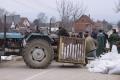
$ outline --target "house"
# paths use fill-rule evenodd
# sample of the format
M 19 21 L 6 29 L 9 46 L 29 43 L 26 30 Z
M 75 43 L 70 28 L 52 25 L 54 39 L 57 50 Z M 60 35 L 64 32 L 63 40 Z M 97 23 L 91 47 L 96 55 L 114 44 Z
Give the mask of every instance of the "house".
M 24 17 L 21 17 L 19 22 L 16 26 L 16 28 L 25 28 L 30 27 L 30 20 L 29 22 L 28 18 Z
M 95 22 L 94 21 L 94 25 L 97 30 L 101 29 L 105 31 L 106 32 L 107 32 L 112 29 L 113 25 L 109 23 L 105 20 L 101 21 L 99 20 Z
M 62 25 L 61 21 L 58 21 L 54 23 L 49 24 L 51 23 L 48 23 L 48 30 L 50 31 L 47 31 L 53 33 L 56 32 L 59 28 L 60 26 L 61 28 L 61 23 Z
M 62 26 L 62 22 L 60 21 L 59 21 L 55 23 L 54 24 L 51 28 L 52 33 L 53 32 L 56 32 L 59 28 L 60 27 Z
M 56 24 L 53 26 L 57 28 L 62 27 L 62 23 L 63 22 L 59 21 L 55 23 Z
M 104 25 L 102 21 L 98 20 L 94 23 L 94 25 L 97 30 L 105 28 L 104 27 Z
M 19 16 L 21 15 L 9 15 L 11 16 L 6 16 L 6 30 L 10 32 L 14 30 L 14 31 L 21 32 L 23 33 L 32 28 L 34 27 L 31 27 L 31 24 L 29 20 L 27 19 L 29 18 L 24 17 Z M 0 20 L 0 31 L 3 32 L 4 30 L 4 26 L 3 28 L 4 24 L 3 26 L 4 22 L 4 18 L 3 16 Z
M 26 31 L 30 29 L 31 25 L 30 20 L 29 22 L 28 18 L 24 17 L 21 17 L 19 22 L 20 23 L 16 24 L 16 30 L 24 34 Z
M 74 27 L 74 31 L 77 33 L 84 31 L 92 31 L 92 29 L 94 26 L 94 22 L 93 22 L 91 18 L 90 20 L 90 16 L 84 15 L 82 15 L 76 22 L 75 20 Z

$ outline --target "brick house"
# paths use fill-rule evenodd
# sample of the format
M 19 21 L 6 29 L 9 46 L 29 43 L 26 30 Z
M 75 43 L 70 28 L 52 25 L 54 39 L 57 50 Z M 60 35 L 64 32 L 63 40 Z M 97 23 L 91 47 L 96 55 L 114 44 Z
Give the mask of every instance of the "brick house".
M 74 31 L 77 33 L 84 31 L 92 31 L 92 28 L 94 28 L 94 23 L 90 18 L 90 16 L 84 15 L 82 15 L 76 22 L 75 20 L 74 27 Z

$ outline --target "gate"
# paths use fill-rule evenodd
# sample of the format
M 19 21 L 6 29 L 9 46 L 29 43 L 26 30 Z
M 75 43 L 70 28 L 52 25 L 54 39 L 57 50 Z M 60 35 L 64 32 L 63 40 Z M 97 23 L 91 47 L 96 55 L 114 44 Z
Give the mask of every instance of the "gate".
M 58 62 L 69 63 L 81 64 L 85 64 L 85 39 L 73 37 L 60 37 L 59 51 L 58 54 Z

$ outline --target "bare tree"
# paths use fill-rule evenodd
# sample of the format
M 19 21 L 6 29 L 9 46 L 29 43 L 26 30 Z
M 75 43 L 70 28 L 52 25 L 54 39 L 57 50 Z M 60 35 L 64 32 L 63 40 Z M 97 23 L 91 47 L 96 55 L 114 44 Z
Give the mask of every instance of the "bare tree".
M 4 10 L 6 9 L 0 8 L 0 18 L 4 16 L 5 14 L 9 14 L 8 11 Z
M 4 25 L 4 21 L 3 23 L 4 19 L 3 21 L 5 13 L 7 16 L 9 13 L 9 12 L 2 8 L 0 8 L 0 32 L 3 32 L 4 30 L 4 26 L 3 28 Z
M 81 3 L 77 2 L 74 7 L 73 14 L 72 13 L 73 20 L 76 20 L 80 18 L 82 14 L 83 16 L 84 12 L 85 14 L 86 8 L 83 7 L 85 6 Z
M 45 24 L 47 21 L 47 17 L 45 13 L 43 12 L 42 12 L 38 14 L 37 19 L 38 17 L 39 26 L 45 26 Z
M 119 2 L 115 3 L 115 10 L 117 13 L 120 12 L 120 0 L 117 1 Z
M 34 25 L 39 26 L 39 22 L 38 19 L 35 19 L 33 22 Z
M 56 0 L 57 8 L 57 10 L 60 16 L 60 18 L 62 22 L 62 26 L 65 27 L 70 27 L 71 26 L 71 22 L 73 22 L 79 18 L 80 18 L 81 15 L 84 14 L 85 10 L 85 8 L 83 8 L 83 4 L 79 4 L 81 3 L 78 1 L 74 2 L 76 1 L 64 0 L 59 1 L 61 0 Z
M 49 33 L 51 33 L 51 28 L 55 26 L 56 19 L 53 15 L 50 19 L 49 28 Z
M 53 16 L 51 18 L 50 17 L 51 23 L 55 23 L 56 22 L 56 18 Z

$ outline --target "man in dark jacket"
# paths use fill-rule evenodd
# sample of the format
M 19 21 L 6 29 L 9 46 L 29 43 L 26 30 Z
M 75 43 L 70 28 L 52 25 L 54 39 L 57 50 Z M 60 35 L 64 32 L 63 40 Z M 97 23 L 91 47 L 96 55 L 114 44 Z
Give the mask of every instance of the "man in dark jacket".
M 93 29 L 92 34 L 91 32 L 91 37 L 95 39 L 96 41 L 97 37 L 97 33 L 96 29 Z
M 57 32 L 58 36 L 69 36 L 69 34 L 65 28 L 61 27 L 59 27 L 58 34 Z

